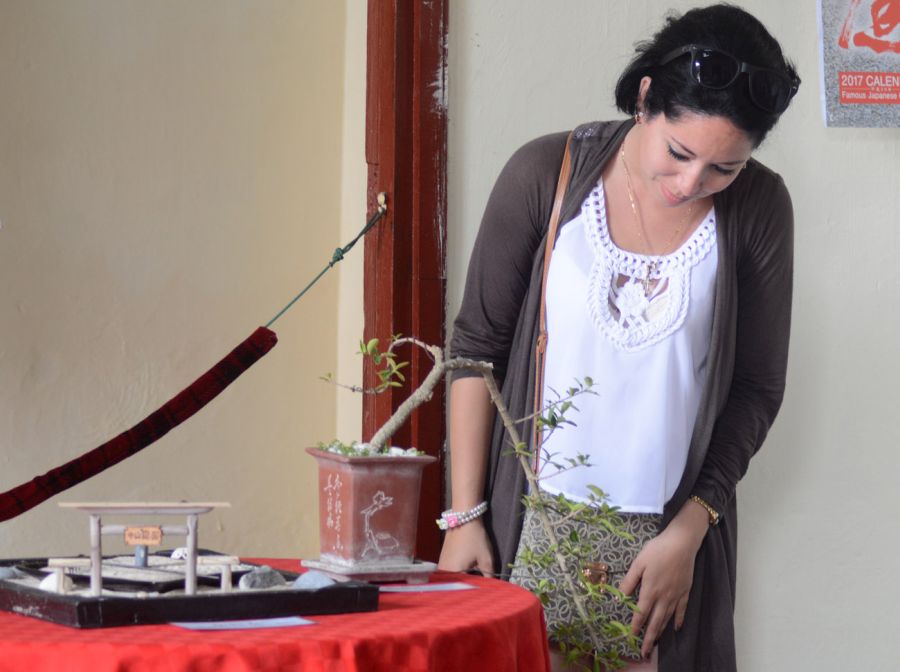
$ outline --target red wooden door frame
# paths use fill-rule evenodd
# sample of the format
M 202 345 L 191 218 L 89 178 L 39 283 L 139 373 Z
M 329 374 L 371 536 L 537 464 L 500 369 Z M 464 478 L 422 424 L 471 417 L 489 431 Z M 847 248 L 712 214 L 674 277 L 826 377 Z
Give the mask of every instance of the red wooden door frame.
M 367 24 L 367 77 L 366 156 L 368 167 L 368 211 L 374 211 L 376 194 L 387 192 L 389 210 L 365 240 L 364 283 L 365 339 L 377 337 L 384 343 L 394 334 L 413 336 L 431 344 L 443 344 L 445 335 L 446 264 L 445 257 L 447 119 L 445 99 L 447 54 L 446 43 L 449 0 L 369 0 Z M 417 410 L 410 421 L 393 439 L 394 445 L 415 447 L 439 458 L 436 466 L 428 467 L 424 473 L 417 542 L 417 557 L 436 561 L 441 538 L 434 521 L 439 515 L 442 503 L 444 416 L 444 389 L 440 384 L 432 399 Z M 367 440 L 428 373 L 431 363 L 422 352 L 407 350 L 400 355 L 411 363 L 406 387 L 379 395 L 365 395 L 363 403 L 363 435 Z M 364 367 L 364 386 L 371 387 L 376 380 L 369 362 Z

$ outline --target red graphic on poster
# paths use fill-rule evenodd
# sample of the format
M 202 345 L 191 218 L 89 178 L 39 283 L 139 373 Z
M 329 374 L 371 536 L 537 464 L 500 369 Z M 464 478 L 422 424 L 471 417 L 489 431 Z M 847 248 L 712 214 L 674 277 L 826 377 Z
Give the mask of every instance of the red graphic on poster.
M 900 53 L 900 0 L 872 0 L 867 4 L 872 24 L 862 29 L 854 29 L 855 18 L 860 8 L 861 0 L 850 0 L 848 11 L 838 41 L 839 48 L 850 49 L 851 44 L 857 48 L 870 50 L 878 55 Z M 900 104 L 900 72 L 890 72 L 882 71 L 874 72 L 838 71 L 840 104 Z M 860 18 L 865 25 L 869 22 Z
M 878 54 L 891 52 L 900 54 L 900 39 L 890 39 L 891 34 L 900 24 L 900 0 L 873 0 L 870 7 L 870 15 L 872 20 L 871 33 L 867 32 L 868 28 L 858 31 L 852 35 L 852 43 L 856 46 L 870 49 Z M 848 11 L 838 42 L 839 46 L 844 49 L 848 49 L 850 44 L 854 16 L 860 6 L 860 0 L 851 0 Z

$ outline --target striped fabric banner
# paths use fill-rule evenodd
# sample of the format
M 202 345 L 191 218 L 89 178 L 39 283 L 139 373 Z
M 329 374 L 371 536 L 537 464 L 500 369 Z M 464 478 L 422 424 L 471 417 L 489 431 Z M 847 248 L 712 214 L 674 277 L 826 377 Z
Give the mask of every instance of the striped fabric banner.
M 77 458 L 0 495 L 0 522 L 16 517 L 53 496 L 103 471 L 140 451 L 195 414 L 274 347 L 277 342 L 277 334 L 265 327 L 259 327 L 256 331 L 192 384 L 138 424 L 107 442 Z

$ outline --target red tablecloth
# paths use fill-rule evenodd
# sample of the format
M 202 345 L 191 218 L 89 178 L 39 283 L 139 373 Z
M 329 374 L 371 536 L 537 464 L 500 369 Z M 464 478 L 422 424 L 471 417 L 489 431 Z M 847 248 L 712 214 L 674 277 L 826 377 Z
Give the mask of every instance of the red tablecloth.
M 80 630 L 0 611 L 0 671 L 5 672 L 369 672 L 434 671 L 547 672 L 549 665 L 540 604 L 528 591 L 501 581 L 465 575 L 437 572 L 431 582 L 463 581 L 475 585 L 476 590 L 421 593 L 381 593 L 378 611 L 356 614 L 309 617 L 315 625 L 255 630 L 195 632 L 168 625 Z M 256 560 L 284 570 L 299 571 L 297 560 Z

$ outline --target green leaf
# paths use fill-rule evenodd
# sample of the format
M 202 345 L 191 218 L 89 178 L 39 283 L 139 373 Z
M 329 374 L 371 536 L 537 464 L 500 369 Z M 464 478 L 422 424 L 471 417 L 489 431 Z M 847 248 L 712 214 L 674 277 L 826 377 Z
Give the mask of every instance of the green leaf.
M 606 493 L 598 487 L 594 485 L 587 485 L 587 489 L 596 497 L 604 501 L 607 497 Z

